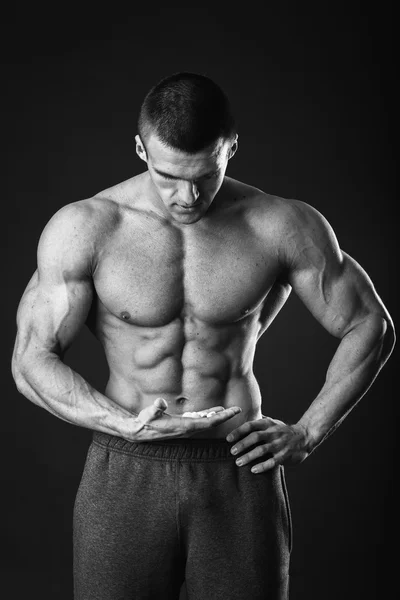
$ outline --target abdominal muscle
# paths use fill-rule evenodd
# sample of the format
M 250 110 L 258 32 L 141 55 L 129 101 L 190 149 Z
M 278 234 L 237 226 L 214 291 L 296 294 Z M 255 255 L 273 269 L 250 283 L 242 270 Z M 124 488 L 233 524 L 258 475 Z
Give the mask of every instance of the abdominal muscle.
M 154 403 L 155 399 L 161 397 L 168 402 L 167 414 L 180 416 L 188 412 L 197 412 L 216 407 L 228 408 L 236 405 L 243 409 L 240 413 L 217 427 L 213 427 L 182 437 L 197 438 L 225 438 L 229 432 L 248 421 L 261 418 L 261 396 L 258 384 L 251 368 L 247 373 L 241 372 L 231 364 L 228 353 L 218 353 L 209 349 L 205 353 L 197 347 L 196 351 L 185 351 L 182 356 L 167 356 L 161 361 L 146 368 L 134 364 L 134 360 L 128 365 L 122 358 L 108 356 L 110 375 L 104 394 L 123 407 L 137 414 L 142 410 Z M 130 358 L 134 359 L 135 352 Z
M 227 408 L 237 406 L 241 408 L 241 412 L 220 425 L 179 437 L 198 438 L 225 438 L 229 432 L 246 422 L 262 418 L 260 389 L 253 372 L 253 361 L 259 325 L 257 314 L 249 315 L 236 322 L 213 326 L 195 317 L 175 318 L 166 325 L 159 327 L 146 327 L 130 322 L 125 323 L 110 312 L 106 311 L 99 315 L 94 333 L 104 347 L 110 375 L 105 390 L 105 395 L 121 406 L 135 414 L 152 405 L 157 398 L 164 398 L 168 404 L 166 414 L 180 416 L 188 412 L 198 412 L 217 407 Z
M 127 382 L 110 374 L 110 378 L 105 391 L 105 395 L 113 400 L 121 406 L 137 414 L 145 408 L 153 404 L 156 398 L 163 398 L 168 402 L 168 407 L 165 412 L 170 415 L 182 416 L 186 413 L 200 412 L 209 409 L 219 407 L 227 408 L 235 406 L 239 406 L 243 411 L 217 427 L 211 427 L 196 433 L 178 437 L 203 438 L 225 438 L 232 430 L 248 421 L 261 418 L 261 395 L 254 375 L 239 379 L 235 378 L 225 383 L 224 390 L 218 395 L 214 393 L 204 394 L 205 389 L 214 387 L 211 382 L 200 376 L 197 386 L 193 381 L 193 386 L 189 388 L 185 387 L 184 391 L 178 394 L 171 394 L 162 389 L 150 393 L 140 392 L 140 402 L 133 403 L 127 397 L 138 396 L 138 384 L 131 385 Z M 195 392 L 200 386 L 202 391 L 199 395 Z

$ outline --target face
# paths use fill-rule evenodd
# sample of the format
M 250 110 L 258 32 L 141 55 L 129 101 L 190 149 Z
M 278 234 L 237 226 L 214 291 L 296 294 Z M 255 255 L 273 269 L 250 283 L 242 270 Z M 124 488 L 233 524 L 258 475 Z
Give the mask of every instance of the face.
M 191 154 L 170 148 L 164 145 L 155 134 L 151 133 L 144 146 L 139 135 L 136 136 L 136 150 L 139 157 L 147 163 L 149 173 L 156 198 L 174 221 L 183 224 L 191 224 L 197 222 L 204 216 L 214 199 L 222 184 L 229 159 L 234 155 L 237 147 L 237 139 L 232 142 L 221 139 L 202 151 L 195 154 Z

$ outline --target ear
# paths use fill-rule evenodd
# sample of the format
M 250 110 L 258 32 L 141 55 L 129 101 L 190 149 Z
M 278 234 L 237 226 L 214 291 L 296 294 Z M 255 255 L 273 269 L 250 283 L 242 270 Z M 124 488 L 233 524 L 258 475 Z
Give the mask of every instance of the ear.
M 146 162 L 147 164 L 147 155 L 144 144 L 143 143 L 139 134 L 135 136 L 136 146 L 136 152 L 140 159 Z
M 238 148 L 238 136 L 236 133 L 235 138 L 229 150 L 228 156 L 228 160 L 232 158 L 235 154 Z

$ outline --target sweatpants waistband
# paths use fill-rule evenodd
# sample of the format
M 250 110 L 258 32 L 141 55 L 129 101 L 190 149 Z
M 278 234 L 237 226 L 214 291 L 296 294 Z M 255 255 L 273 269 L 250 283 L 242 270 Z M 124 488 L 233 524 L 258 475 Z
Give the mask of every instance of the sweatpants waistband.
M 230 451 L 232 444 L 223 439 L 219 439 L 205 438 L 201 439 L 185 438 L 175 438 L 145 442 L 131 442 L 119 437 L 96 431 L 93 434 L 93 443 L 109 450 L 144 457 L 161 460 L 180 460 L 197 461 L 230 460 L 234 462 L 235 458 Z

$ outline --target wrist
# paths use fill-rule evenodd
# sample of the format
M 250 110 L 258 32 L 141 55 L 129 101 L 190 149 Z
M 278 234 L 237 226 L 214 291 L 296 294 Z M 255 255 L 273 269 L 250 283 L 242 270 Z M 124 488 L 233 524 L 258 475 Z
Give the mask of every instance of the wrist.
M 319 444 L 322 440 L 322 436 L 317 431 L 310 423 L 304 422 L 301 418 L 296 425 L 301 430 L 304 437 L 305 449 L 310 454 Z
M 128 441 L 132 442 L 143 441 L 143 436 L 139 436 L 144 427 L 144 423 L 140 421 L 137 414 L 132 414 L 132 416 L 127 417 L 123 417 L 120 421 L 118 425 L 118 433 L 115 434 Z M 138 438 L 141 437 L 141 440 Z

